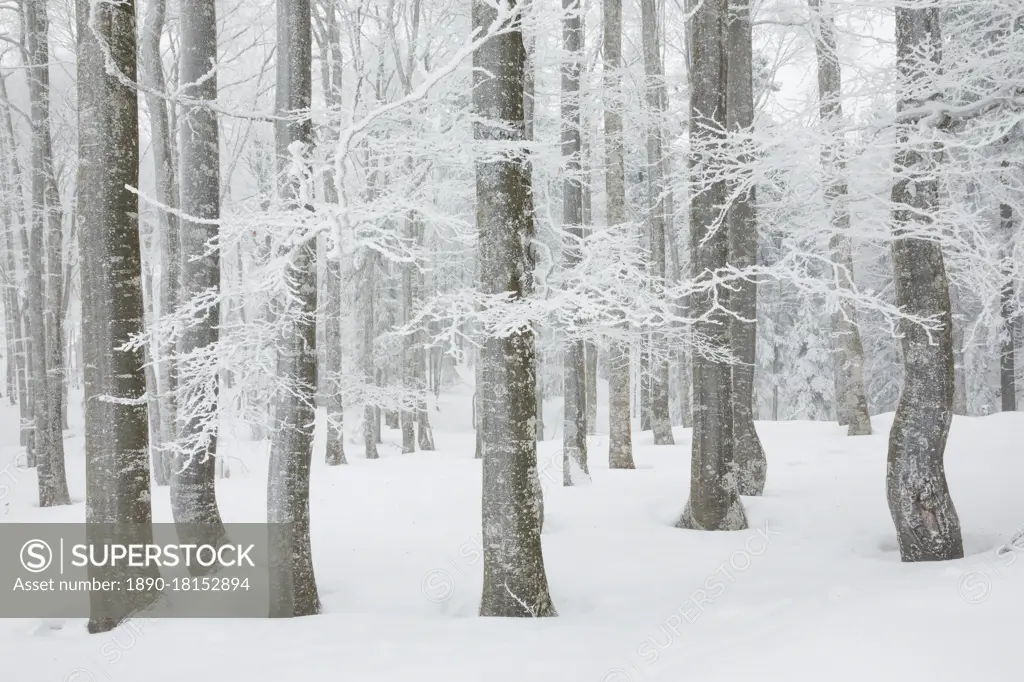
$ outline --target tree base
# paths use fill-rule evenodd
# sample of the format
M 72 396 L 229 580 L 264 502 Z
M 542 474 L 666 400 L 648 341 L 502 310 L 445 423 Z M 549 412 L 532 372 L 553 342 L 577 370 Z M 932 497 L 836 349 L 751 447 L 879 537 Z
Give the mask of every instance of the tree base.
M 726 514 L 719 518 L 698 520 L 693 514 L 691 502 L 687 501 L 679 520 L 675 524 L 676 528 L 691 530 L 710 531 L 732 531 L 745 530 L 749 527 L 742 504 L 737 497 L 730 505 Z

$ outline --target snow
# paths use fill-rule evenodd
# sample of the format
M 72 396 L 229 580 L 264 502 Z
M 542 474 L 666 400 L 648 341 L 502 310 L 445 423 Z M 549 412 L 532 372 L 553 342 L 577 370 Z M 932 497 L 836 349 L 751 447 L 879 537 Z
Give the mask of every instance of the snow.
M 847 438 L 835 424 L 808 422 L 757 423 L 770 465 L 764 497 L 743 499 L 751 528 L 725 534 L 673 528 L 689 493 L 690 430 L 675 428 L 675 446 L 653 446 L 651 432 L 633 433 L 636 471 L 607 469 L 607 436 L 592 436 L 588 447 L 593 485 L 561 488 L 561 433 L 551 428 L 540 448 L 545 500 L 545 563 L 558 619 L 482 619 L 475 616 L 483 578 L 480 547 L 480 462 L 475 459 L 468 386 L 461 386 L 442 397 L 431 415 L 438 452 L 400 455 L 400 432 L 386 429 L 379 461 L 365 461 L 359 443 L 346 443 L 349 466 L 324 466 L 321 427 L 312 476 L 313 551 L 324 615 L 292 620 L 135 620 L 108 634 L 87 635 L 84 621 L 0 620 L 0 679 L 12 682 L 326 681 L 563 682 L 715 681 L 930 680 L 1005 679 L 1014 668 L 1024 596 L 1024 546 L 1000 556 L 996 550 L 1024 524 L 1022 497 L 1024 413 L 955 419 L 947 448 L 947 475 L 963 528 L 967 558 L 939 564 L 901 564 L 885 498 L 885 456 L 891 413 L 873 418 L 874 436 Z M 0 485 L 0 514 L 5 522 L 84 520 L 84 468 L 80 395 L 72 395 L 72 429 L 66 442 L 72 507 L 38 509 L 34 472 L 17 469 L 17 408 L 0 406 Z M 223 448 L 231 458 L 232 477 L 219 482 L 218 493 L 225 522 L 264 521 L 267 446 L 246 440 L 241 429 Z M 171 521 L 168 490 L 154 491 L 154 520 Z M 560 424 L 560 402 L 550 400 L 545 423 Z M 602 386 L 599 433 L 607 433 L 606 386 Z

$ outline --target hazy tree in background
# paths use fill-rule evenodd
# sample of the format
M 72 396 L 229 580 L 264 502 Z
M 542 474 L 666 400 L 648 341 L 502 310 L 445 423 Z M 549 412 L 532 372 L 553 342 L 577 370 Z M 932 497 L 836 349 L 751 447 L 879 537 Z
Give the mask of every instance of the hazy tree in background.
M 181 282 L 180 295 L 184 301 L 220 288 L 220 253 L 210 248 L 210 243 L 217 239 L 220 214 L 220 159 L 217 115 L 209 108 L 200 104 L 183 105 L 178 120 L 181 170 L 180 205 L 184 217 L 180 225 Z M 212 536 L 192 539 L 198 542 L 216 542 L 224 532 L 216 497 L 216 462 L 218 435 L 211 425 L 217 418 L 218 386 L 214 383 L 212 396 L 196 407 L 183 419 L 179 410 L 178 451 L 174 459 L 171 483 L 171 504 L 175 522 L 201 528 Z M 180 78 L 182 93 L 191 100 L 214 102 L 217 97 L 217 20 L 215 0 L 182 0 L 180 22 Z M 205 309 L 199 318 L 189 320 L 178 343 L 178 356 L 185 359 L 213 346 L 219 340 L 220 304 Z
M 271 550 L 271 617 L 294 617 L 318 614 L 321 609 L 313 566 L 310 539 L 309 483 L 312 458 L 317 373 L 316 338 L 317 283 L 316 241 L 308 239 L 290 247 L 289 280 L 291 292 L 285 326 L 278 340 L 278 379 L 287 385 L 275 396 L 274 427 L 268 481 L 268 523 L 277 524 Z M 277 0 L 277 110 L 279 118 L 274 124 L 281 198 L 286 208 L 294 212 L 310 210 L 299 204 L 299 187 L 307 179 L 296 175 L 308 172 L 304 162 L 313 149 L 312 123 L 307 112 L 312 98 L 312 21 L 310 0 Z
M 622 76 L 620 70 L 622 66 L 622 0 L 603 0 L 603 66 L 604 88 L 603 106 L 606 159 L 605 180 L 607 225 L 611 228 L 626 223 L 625 171 L 622 114 Z M 631 438 L 629 345 L 615 338 L 609 346 L 607 370 L 609 385 L 609 468 L 634 469 Z
M 947 486 L 943 461 L 945 445 L 952 418 L 954 375 L 951 313 L 946 272 L 940 243 L 922 237 L 918 232 L 928 226 L 939 207 L 939 187 L 934 173 L 943 156 L 931 143 L 915 139 L 918 121 L 906 118 L 897 128 L 896 182 L 892 189 L 894 240 L 891 247 L 897 304 L 909 313 L 924 317 L 938 315 L 943 328 L 931 331 L 906 320 L 899 321 L 905 369 L 903 387 L 890 432 L 886 481 L 888 505 L 896 528 L 902 561 L 948 560 L 963 557 L 963 544 L 958 516 Z M 902 94 L 896 111 L 918 108 L 918 100 L 908 98 L 921 95 L 923 68 L 939 69 L 942 41 L 939 10 L 934 8 L 915 9 L 896 7 L 897 70 Z
M 747 527 L 746 516 L 739 496 L 737 468 L 734 452 L 732 365 L 695 352 L 693 359 L 693 422 L 690 496 L 678 523 L 679 527 L 701 530 L 739 530 Z M 691 171 L 695 185 L 699 185 L 699 174 L 716 170 L 708 167 L 715 163 L 703 149 L 723 136 L 727 120 L 728 15 L 728 0 L 705 0 L 694 9 L 691 28 L 696 40 L 691 44 L 690 113 Z M 694 277 L 706 277 L 713 271 L 726 266 L 729 258 L 729 230 L 715 227 L 720 207 L 726 204 L 727 188 L 719 173 L 711 186 L 691 198 L 690 226 Z M 721 349 L 730 346 L 730 327 L 728 317 L 714 309 L 713 294 L 709 292 L 693 295 L 693 314 L 700 319 L 711 314 L 710 320 L 697 322 L 695 331 Z
M 663 84 L 664 78 L 656 0 L 641 0 L 642 28 L 642 47 L 646 78 L 645 91 L 649 120 L 646 138 L 647 166 L 647 224 L 650 241 L 650 280 L 656 296 L 663 292 L 666 280 L 666 179 L 664 175 L 666 164 L 663 142 L 662 118 L 664 111 Z M 654 329 L 646 350 L 649 356 L 650 422 L 655 444 L 662 445 L 674 444 L 669 403 L 669 353 L 663 334 Z
M 480 616 L 535 617 L 556 615 L 548 587 L 541 546 L 535 417 L 536 412 L 534 331 L 521 330 L 504 337 L 489 335 L 483 340 L 481 400 L 484 415 L 482 507 L 484 563 Z M 481 286 L 483 294 L 509 294 L 515 299 L 523 299 L 531 293 L 533 265 L 530 244 L 533 234 L 533 212 L 529 170 L 522 147 L 524 139 L 524 86 L 526 57 L 518 9 L 510 2 L 514 25 L 488 40 L 473 53 L 474 78 L 473 107 L 478 119 L 474 124 L 474 140 L 487 147 L 483 158 L 476 161 L 476 211 L 480 240 Z M 472 21 L 474 31 L 487 31 L 499 20 L 498 9 L 486 0 L 473 0 Z
M 62 213 L 53 164 L 50 124 L 49 45 L 46 0 L 32 0 L 24 3 L 26 45 L 30 66 L 28 73 L 32 128 L 31 227 L 29 250 L 28 297 L 29 324 L 32 338 L 31 368 L 37 475 L 40 507 L 70 504 L 65 471 L 61 405 L 63 397 L 63 335 L 60 317 L 63 237 Z
M 148 422 L 145 397 L 144 351 L 121 349 L 131 338 L 144 332 L 144 313 L 137 196 L 126 188 L 139 186 L 138 107 L 136 90 L 118 79 L 117 74 L 133 82 L 136 77 L 136 26 L 133 0 L 113 4 L 77 0 L 78 81 L 78 145 L 77 214 L 82 280 L 82 336 L 84 349 L 85 399 L 86 517 L 90 541 L 109 541 L 109 523 L 130 529 L 132 543 L 152 544 L 150 471 L 148 455 Z M 112 630 L 128 613 L 124 608 L 110 609 L 111 592 L 91 591 L 90 633 Z M 155 570 L 126 567 L 117 570 L 117 577 L 152 576 Z M 111 579 L 115 569 L 91 566 L 90 578 Z M 137 592 L 127 597 L 141 606 L 157 596 L 152 592 Z
M 841 69 L 836 52 L 835 23 L 831 0 L 808 0 L 814 18 L 820 124 L 831 141 L 822 151 L 823 175 L 829 183 L 825 193 L 826 207 L 834 233 L 830 240 L 830 254 L 841 284 L 848 288 L 853 284 L 853 264 L 852 247 L 848 233 L 850 229 L 849 202 L 841 127 L 843 118 Z M 848 435 L 871 435 L 871 425 L 863 378 L 864 354 L 855 308 L 846 302 L 831 316 L 835 341 L 835 358 L 836 410 L 839 425 L 848 425 Z
M 564 167 L 562 218 L 565 242 L 563 249 L 565 268 L 570 271 L 579 264 L 583 232 L 583 195 L 581 157 L 582 151 L 580 105 L 580 76 L 584 36 L 582 13 L 580 0 L 562 0 L 563 18 L 562 36 L 565 55 L 561 71 L 561 145 Z M 563 355 L 563 485 L 570 486 L 589 477 L 587 461 L 586 388 L 585 348 L 583 340 L 570 337 Z

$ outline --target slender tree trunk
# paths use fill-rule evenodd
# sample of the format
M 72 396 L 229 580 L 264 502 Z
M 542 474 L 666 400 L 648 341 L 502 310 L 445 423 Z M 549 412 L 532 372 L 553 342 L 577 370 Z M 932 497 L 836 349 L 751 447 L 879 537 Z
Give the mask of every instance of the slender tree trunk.
M 761 495 L 764 489 L 767 467 L 766 457 L 754 425 L 753 405 L 756 352 L 757 285 L 755 281 L 740 280 L 727 295 L 729 306 L 735 315 L 729 321 L 730 345 L 739 362 L 731 367 L 734 456 L 738 474 L 738 488 L 741 495 Z M 749 7 L 744 0 L 729 0 L 730 17 L 727 32 L 727 87 L 726 118 L 729 131 L 752 129 L 754 114 L 753 87 L 753 57 Z M 741 269 L 756 266 L 758 242 L 755 188 L 752 188 L 733 202 L 727 213 L 729 264 Z
M 420 329 L 415 332 L 414 338 L 415 344 L 413 351 L 413 377 L 418 393 L 416 405 L 415 418 L 417 429 L 417 443 L 420 451 L 431 451 L 435 450 L 432 430 L 429 419 L 429 413 L 427 408 L 426 393 L 428 389 L 427 372 L 427 329 Z M 422 274 L 418 269 L 413 272 L 413 310 L 418 309 L 422 304 L 422 293 L 426 285 Z M 424 224 L 417 216 L 413 222 L 416 242 L 421 250 L 424 246 Z
M 107 62 L 129 80 L 136 79 L 135 8 L 132 0 L 116 3 L 93 3 L 88 0 L 77 0 L 78 82 L 78 146 L 77 215 L 82 279 L 82 333 L 85 357 L 85 428 L 87 536 L 90 542 L 111 542 L 111 536 L 121 542 L 152 544 L 152 528 L 144 358 L 143 350 L 123 351 L 121 347 L 144 329 L 141 257 L 138 224 L 139 200 L 127 187 L 138 187 L 138 95 L 107 70 Z M 91 610 L 89 632 L 110 631 L 136 610 L 156 599 L 157 593 L 145 591 L 126 593 L 95 591 L 90 594 Z M 157 568 L 140 568 L 127 564 L 122 567 L 90 567 L 90 578 L 102 580 L 155 577 Z
M 650 119 L 646 138 L 648 178 L 648 231 L 650 236 L 651 262 L 650 281 L 655 297 L 662 297 L 666 280 L 666 185 L 662 122 L 665 104 L 663 96 L 664 80 L 656 0 L 641 0 L 642 38 L 646 80 L 645 92 Z M 651 334 L 649 351 L 650 355 L 650 423 L 656 445 L 674 445 L 669 400 L 669 356 L 664 334 L 656 329 Z
M 1001 295 L 1001 309 L 1003 321 L 1003 327 L 1000 360 L 1000 390 L 1002 411 L 1016 411 L 1015 350 L 1014 322 L 1013 315 L 1014 285 L 1012 277 L 1008 275 L 1002 288 Z M 1007 204 L 1000 204 L 1000 226 L 1009 244 L 1011 242 L 1015 225 L 1013 208 Z
M 826 207 L 834 233 L 830 241 L 831 258 L 841 286 L 848 289 L 853 283 L 853 268 L 852 247 L 848 234 L 850 225 L 849 200 L 845 177 L 846 171 L 842 138 L 841 69 L 836 53 L 835 26 L 831 0 L 808 0 L 816 26 L 816 49 L 818 74 L 819 114 L 823 129 L 834 138 L 822 151 L 823 174 L 830 184 L 826 191 Z M 840 308 L 832 317 L 833 334 L 835 339 L 835 373 L 837 418 L 840 425 L 848 425 L 848 435 L 870 435 L 872 431 L 863 379 L 864 355 L 854 306 L 841 302 Z
M 623 141 L 621 76 L 622 56 L 622 0 L 603 0 L 603 34 L 604 122 L 606 165 L 605 177 L 607 226 L 613 228 L 627 222 L 626 212 L 624 150 Z M 614 339 L 609 345 L 607 373 L 609 382 L 609 468 L 635 469 L 632 453 L 630 409 L 630 356 L 628 344 Z
M 485 415 L 482 500 L 484 563 L 484 580 L 480 616 L 556 616 L 549 592 L 541 547 L 540 490 L 537 469 L 534 333 L 529 329 L 501 338 L 489 336 L 483 342 L 482 404 Z M 520 26 L 484 42 L 473 54 L 474 77 L 473 104 L 478 120 L 474 125 L 474 140 L 514 148 L 515 156 L 476 161 L 477 225 L 480 231 L 482 294 L 509 294 L 516 300 L 531 294 L 533 214 L 529 167 L 522 149 L 524 138 L 524 87 L 526 54 Z M 472 7 L 473 30 L 486 31 L 496 19 L 497 10 L 486 0 L 474 0 Z M 487 125 L 489 121 L 501 123 L 501 127 Z
M 916 122 L 905 122 L 897 128 L 896 182 L 892 190 L 894 237 L 892 252 L 897 305 L 910 314 L 940 317 L 944 328 L 930 333 L 916 324 L 900 321 L 904 362 L 904 383 L 890 433 L 886 481 L 888 504 L 896 529 L 902 560 L 908 562 L 963 558 L 963 545 L 958 517 L 950 495 L 944 471 L 943 456 L 952 416 L 954 385 L 951 316 L 948 287 L 941 247 L 935 242 L 906 234 L 908 230 L 927 228 L 932 213 L 939 209 L 935 166 L 942 162 L 940 151 L 926 152 L 909 140 L 916 131 Z M 919 56 L 926 53 L 935 65 L 940 64 L 942 43 L 939 10 L 896 7 L 897 71 L 905 89 L 917 78 Z M 917 105 L 900 100 L 897 111 Z
M 639 410 L 640 427 L 641 431 L 650 431 L 652 427 L 651 422 L 651 348 L 650 331 L 642 328 L 640 337 L 637 343 L 638 365 L 639 366 L 636 383 L 637 393 L 637 403 Z
M 287 273 L 295 292 L 278 345 L 278 378 L 291 385 L 277 395 L 268 482 L 268 523 L 279 524 L 280 535 L 273 540 L 271 550 L 271 617 L 294 617 L 318 614 L 321 608 L 311 554 L 310 533 L 309 487 L 313 445 L 317 372 L 316 340 L 317 270 L 315 241 L 309 240 L 293 249 Z M 277 112 L 290 118 L 275 122 L 275 138 L 281 196 L 287 208 L 296 213 L 309 212 L 310 208 L 299 204 L 299 186 L 308 180 L 292 176 L 293 153 L 307 159 L 313 145 L 312 122 L 306 113 L 312 99 L 312 37 L 310 0 L 277 0 Z
M 149 448 L 152 482 L 157 486 L 165 486 L 170 484 L 167 468 L 165 468 L 163 454 L 160 449 L 162 445 L 157 378 L 149 343 L 144 349 L 146 393 L 147 401 Z M 144 258 L 143 263 L 144 280 L 143 285 L 144 306 L 148 320 L 147 326 L 151 327 L 155 316 L 155 309 L 152 268 Z M 156 254 L 156 248 L 148 248 L 145 253 Z M 151 234 L 150 240 L 155 243 L 157 238 L 156 234 Z
M 32 0 L 24 4 L 26 45 L 30 62 L 29 78 L 32 130 L 32 225 L 29 248 L 28 305 L 33 350 L 32 354 L 33 406 L 39 503 L 41 507 L 71 504 L 66 480 L 60 406 L 61 394 L 60 378 L 54 373 L 63 374 L 63 350 L 61 326 L 57 316 L 60 298 L 61 256 L 52 251 L 62 249 L 61 213 L 53 172 L 50 134 L 48 21 L 45 0 Z M 54 292 L 47 292 L 46 265 L 59 267 L 55 279 L 48 281 Z M 44 236 L 48 238 L 49 252 L 44 245 Z
M 401 374 L 403 389 L 403 401 L 408 400 L 410 394 L 417 390 L 415 379 L 415 337 L 411 334 L 406 334 L 402 339 Z M 413 314 L 413 290 L 414 264 L 402 264 L 401 269 L 401 279 L 402 291 L 401 302 L 403 323 L 409 322 Z M 403 454 L 415 452 L 415 411 L 404 405 L 401 414 L 402 450 Z M 403 237 L 410 243 L 414 238 L 414 228 L 412 216 L 406 216 L 403 222 Z
M 737 464 L 734 457 L 732 365 L 713 360 L 696 352 L 693 359 L 694 430 L 693 435 L 690 496 L 677 526 L 699 530 L 739 530 L 747 527 L 746 516 L 739 496 Z M 702 157 L 704 145 L 719 141 L 727 121 L 726 79 L 728 55 L 728 0 L 705 0 L 695 9 L 690 29 L 701 39 L 691 43 L 690 98 L 690 121 L 708 120 L 713 127 L 690 125 L 691 173 L 695 175 L 704 169 L 717 170 L 712 159 Z M 703 276 L 727 265 L 729 254 L 728 230 L 714 229 L 720 208 L 726 202 L 727 188 L 724 180 L 717 180 L 709 190 L 691 198 L 691 245 L 695 275 Z M 730 342 L 728 318 L 719 312 L 713 313 L 713 298 L 710 293 L 695 295 L 693 303 L 695 317 L 706 320 L 695 325 L 696 332 L 718 347 L 728 347 Z
M 218 226 L 204 221 L 217 221 L 220 217 L 220 170 L 218 121 L 215 112 L 201 106 L 185 105 L 178 118 L 180 161 L 182 170 L 180 205 L 186 218 L 181 223 L 179 232 L 181 261 L 179 295 L 186 301 L 220 288 L 220 253 L 209 251 L 209 244 L 218 238 Z M 215 544 L 224 534 L 216 497 L 216 476 L 218 400 L 218 376 L 209 378 L 213 385 L 195 389 L 206 400 L 177 415 L 179 432 L 171 480 L 171 507 L 180 534 L 187 529 L 190 541 Z M 215 0 L 181 0 L 181 25 L 180 80 L 184 94 L 195 100 L 214 101 L 217 97 L 217 24 Z M 191 356 L 206 356 L 219 341 L 220 304 L 214 304 L 184 328 L 177 349 L 182 377 L 189 377 L 202 371 Z M 191 538 L 193 528 L 200 534 Z
M 565 241 L 563 251 L 566 271 L 570 273 L 580 263 L 583 234 L 583 197 L 581 157 L 582 151 L 580 105 L 580 76 L 583 45 L 583 25 L 579 0 L 562 0 L 563 18 L 563 48 L 567 56 L 561 72 L 561 136 L 562 154 L 565 171 L 562 218 Z M 586 417 L 586 382 L 584 341 L 570 337 L 563 356 L 563 485 L 570 486 L 590 480 L 587 462 Z
M 363 264 L 362 286 L 360 294 L 362 313 L 362 324 L 361 363 L 364 370 L 364 380 L 368 386 L 375 384 L 376 375 L 374 370 L 373 347 L 375 336 L 374 285 L 376 268 L 376 254 L 368 253 Z M 379 417 L 377 408 L 371 402 L 367 402 L 364 408 L 364 422 L 363 427 L 365 454 L 365 459 L 379 459 L 377 447 L 379 428 Z
M 958 287 L 951 283 L 949 290 L 950 296 L 953 333 L 954 371 L 954 391 L 953 414 L 963 416 L 968 415 L 967 386 L 967 371 L 965 363 L 964 332 L 964 320 Z

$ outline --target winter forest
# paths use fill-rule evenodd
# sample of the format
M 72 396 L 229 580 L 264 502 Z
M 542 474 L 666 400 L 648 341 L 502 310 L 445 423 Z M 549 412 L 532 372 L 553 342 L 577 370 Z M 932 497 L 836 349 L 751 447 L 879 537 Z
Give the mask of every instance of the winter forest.
M 17 0 L 0 0 L 0 358 L 0 524 L 174 525 L 180 538 L 224 545 L 234 523 L 278 524 L 290 530 L 271 550 L 269 600 L 261 618 L 160 618 L 149 613 L 162 591 L 151 584 L 126 617 L 110 617 L 95 594 L 82 618 L 0 617 L 0 678 L 14 682 L 117 682 L 238 679 L 640 682 L 644 680 L 950 680 L 1010 674 L 1024 596 L 1024 509 L 1020 496 L 1024 338 L 1024 0 Z

